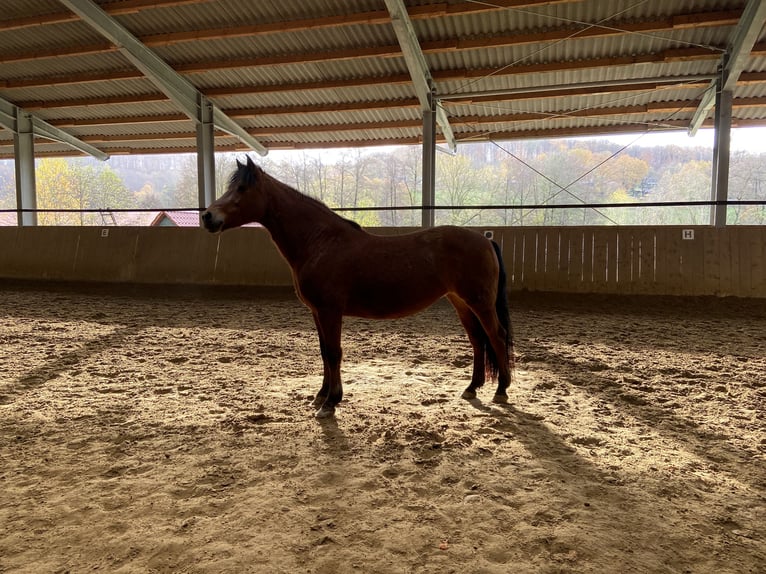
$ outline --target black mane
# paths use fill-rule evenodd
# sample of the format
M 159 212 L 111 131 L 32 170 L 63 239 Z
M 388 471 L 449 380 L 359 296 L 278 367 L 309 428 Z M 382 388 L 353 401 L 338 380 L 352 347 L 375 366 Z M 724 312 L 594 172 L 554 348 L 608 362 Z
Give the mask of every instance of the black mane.
M 248 187 L 254 186 L 257 180 L 258 175 L 265 173 L 260 167 L 254 166 L 255 170 L 255 174 L 248 164 L 242 164 L 237 161 L 237 168 L 230 177 L 228 185 L 230 187 L 236 183 Z

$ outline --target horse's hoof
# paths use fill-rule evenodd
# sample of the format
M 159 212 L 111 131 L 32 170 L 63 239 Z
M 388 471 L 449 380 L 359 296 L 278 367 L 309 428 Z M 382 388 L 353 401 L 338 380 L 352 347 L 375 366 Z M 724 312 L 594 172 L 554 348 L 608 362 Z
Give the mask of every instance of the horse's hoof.
M 495 394 L 492 400 L 493 403 L 502 404 L 506 404 L 510 401 L 508 395 L 502 394 Z
M 330 406 L 324 405 L 316 412 L 315 417 L 319 419 L 329 418 L 334 416 L 335 410 L 335 406 Z
M 466 390 L 462 393 L 461 398 L 467 400 L 472 400 L 476 398 L 477 396 L 476 391 Z
M 317 396 L 311 401 L 311 406 L 319 408 L 323 405 L 326 399 L 326 397 Z

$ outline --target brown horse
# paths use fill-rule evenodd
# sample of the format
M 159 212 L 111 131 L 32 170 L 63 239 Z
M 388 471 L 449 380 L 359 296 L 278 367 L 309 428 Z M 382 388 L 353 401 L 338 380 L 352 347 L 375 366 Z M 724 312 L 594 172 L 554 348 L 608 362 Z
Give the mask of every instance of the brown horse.
M 312 312 L 318 333 L 324 368 L 323 383 L 314 401 L 319 418 L 332 416 L 343 395 L 340 373 L 342 316 L 346 315 L 377 319 L 401 317 L 420 311 L 445 295 L 452 303 L 469 338 L 474 354 L 472 380 L 462 396 L 466 399 L 476 398 L 476 390 L 484 384 L 486 373 L 499 381 L 493 402 L 504 403 L 508 401 L 506 390 L 510 383 L 513 357 L 505 273 L 498 245 L 472 230 L 451 226 L 436 227 L 398 236 L 385 237 L 368 234 L 355 223 L 339 216 L 323 204 L 274 179 L 248 159 L 246 165 L 238 162 L 225 194 L 209 206 L 201 216 L 205 227 L 213 233 L 254 222 L 262 224 L 290 266 L 297 294 Z

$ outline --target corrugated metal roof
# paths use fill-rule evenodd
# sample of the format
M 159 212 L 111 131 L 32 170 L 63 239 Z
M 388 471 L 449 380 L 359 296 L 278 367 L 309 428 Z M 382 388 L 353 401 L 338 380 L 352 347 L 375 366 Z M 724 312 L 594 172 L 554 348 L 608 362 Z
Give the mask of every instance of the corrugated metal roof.
M 599 0 L 495 0 L 494 4 L 453 0 L 405 0 L 414 30 L 457 139 L 595 134 L 626 130 L 685 129 L 738 24 L 746 0 L 660 0 L 604 2 Z M 274 0 L 251 2 L 232 0 L 113 0 L 97 2 L 101 8 L 268 148 L 289 148 L 414 143 L 422 137 L 420 104 L 383 0 L 361 0 L 352 4 L 342 0 Z M 193 152 L 196 123 L 94 28 L 52 0 L 6 0 L 0 20 L 0 97 L 108 153 Z M 766 38 L 762 30 L 734 93 L 733 125 L 762 125 L 766 120 Z M 39 139 L 35 146 L 38 156 L 77 153 L 63 144 Z M 219 130 L 216 136 L 217 150 L 246 149 L 238 139 Z M 13 133 L 0 128 L 0 157 L 13 157 Z

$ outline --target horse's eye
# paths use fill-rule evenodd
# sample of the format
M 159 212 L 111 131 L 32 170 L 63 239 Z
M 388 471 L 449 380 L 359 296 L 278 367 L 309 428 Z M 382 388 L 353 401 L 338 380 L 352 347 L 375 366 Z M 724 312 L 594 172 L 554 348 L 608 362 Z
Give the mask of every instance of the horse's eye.
M 241 194 L 245 192 L 246 189 L 244 185 L 238 185 L 236 189 L 237 193 Z

